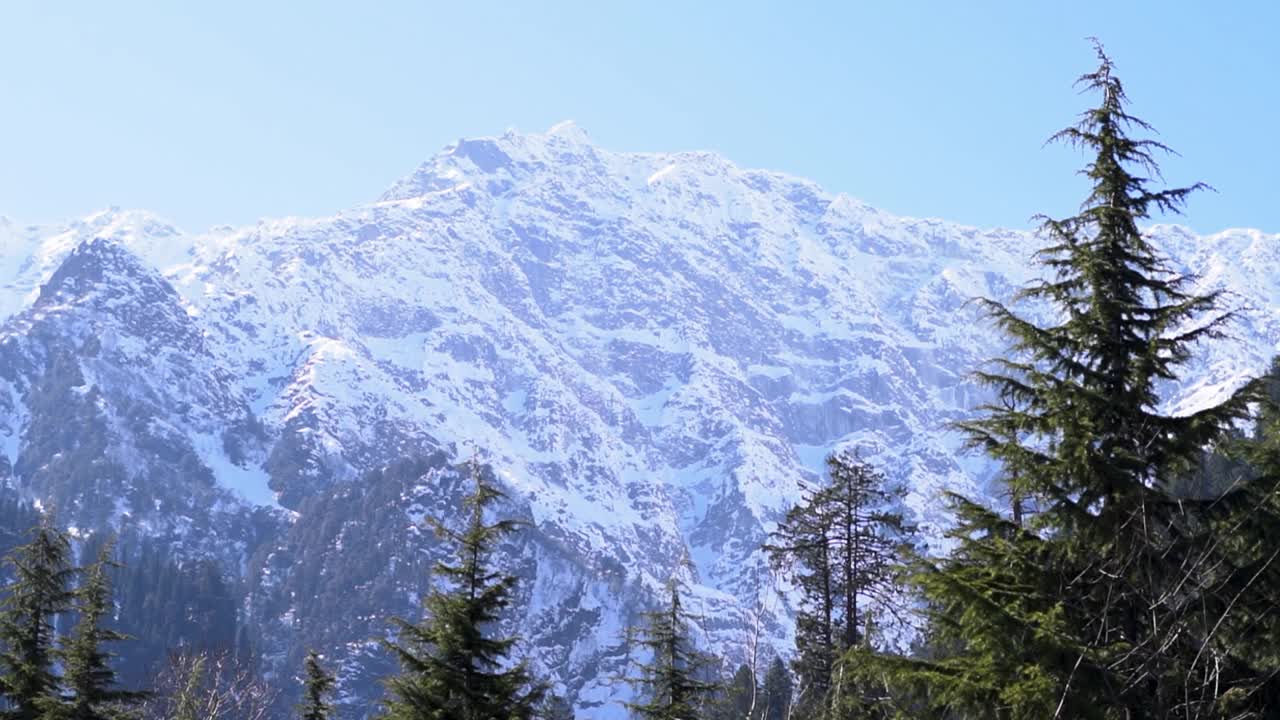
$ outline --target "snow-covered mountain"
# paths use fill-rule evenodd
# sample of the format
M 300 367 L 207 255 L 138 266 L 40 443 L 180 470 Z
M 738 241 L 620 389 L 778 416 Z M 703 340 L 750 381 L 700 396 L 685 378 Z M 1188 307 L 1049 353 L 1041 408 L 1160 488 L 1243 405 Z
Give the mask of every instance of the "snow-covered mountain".
M 23 226 L 0 220 L 0 473 L 25 492 L 54 501 L 65 519 L 84 524 L 131 524 L 223 559 L 245 588 L 245 614 L 280 673 L 317 642 L 343 660 L 349 700 L 364 702 L 384 661 L 368 638 L 386 631 L 385 614 L 412 615 L 435 546 L 415 525 L 423 512 L 446 508 L 459 491 L 457 463 L 476 456 L 492 466 L 510 493 L 510 510 L 532 526 L 506 556 L 526 581 L 519 627 L 535 660 L 590 717 L 616 717 L 621 632 L 648 595 L 674 572 L 691 584 L 708 643 L 738 662 L 756 646 L 788 647 L 787 609 L 761 559 L 759 544 L 835 447 L 852 446 L 910 489 L 906 507 L 934 542 L 946 520 L 942 489 L 982 495 L 992 468 L 962 453 L 948 426 L 980 397 L 965 375 L 1002 344 L 966 301 L 977 296 L 1006 298 L 1033 273 L 1026 263 L 1037 242 L 1026 233 L 896 217 L 784 173 L 742 169 L 711 153 L 637 154 L 602 151 L 571 123 L 544 133 L 461 140 L 392 186 L 377 201 L 321 219 L 288 218 L 190 236 L 148 213 L 112 210 L 59 226 Z M 1243 312 L 1236 341 L 1209 347 L 1170 396 L 1170 408 L 1193 408 L 1266 367 L 1280 340 L 1280 236 L 1242 229 L 1199 238 L 1181 227 L 1159 226 L 1151 231 L 1179 267 L 1200 273 L 1207 287 L 1229 286 Z

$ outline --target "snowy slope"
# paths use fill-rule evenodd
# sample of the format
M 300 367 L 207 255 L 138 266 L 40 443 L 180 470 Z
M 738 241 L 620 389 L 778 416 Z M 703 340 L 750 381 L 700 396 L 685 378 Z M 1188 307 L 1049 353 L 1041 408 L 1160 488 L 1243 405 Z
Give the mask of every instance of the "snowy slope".
M 609 608 L 619 585 L 654 588 L 673 572 L 690 581 L 707 618 L 706 637 L 732 657 L 745 654 L 756 613 L 766 614 L 763 642 L 787 646 L 786 610 L 761 567 L 758 545 L 832 449 L 851 444 L 912 490 L 907 505 L 935 543 L 946 518 L 939 492 L 983 493 L 991 470 L 981 459 L 962 457 L 947 426 L 977 400 L 977 391 L 964 375 L 1001 344 L 965 301 L 976 296 L 1006 297 L 1030 276 L 1026 261 L 1036 241 L 1024 233 L 897 217 L 786 174 L 742 169 L 710 153 L 613 153 L 594 146 L 580 128 L 563 123 L 547 133 L 462 140 L 420 166 L 373 202 L 326 218 L 271 220 L 189 236 L 144 213 L 109 211 L 60 227 L 23 227 L 0 221 L 0 316 L 13 315 L 1 333 L 25 333 L 21 319 L 65 257 L 87 239 L 106 238 L 161 272 L 201 339 L 211 367 L 232 380 L 227 392 L 265 436 L 262 458 L 237 464 L 208 450 L 201 455 L 215 478 L 250 504 L 282 504 L 306 523 L 306 500 L 399 458 L 444 449 L 449 457 L 490 461 L 537 530 L 527 570 L 533 589 L 525 624 L 545 663 L 597 718 L 618 712 L 600 660 L 634 608 Z M 1280 237 L 1241 229 L 1200 238 L 1177 226 L 1152 229 L 1178 265 L 1202 273 L 1207 286 L 1230 286 L 1245 309 L 1237 343 L 1215 347 L 1191 368 L 1192 380 L 1172 394 L 1170 408 L 1201 405 L 1265 366 L 1280 340 Z M 20 461 L 23 395 L 13 389 L 8 425 L 0 423 L 0 453 Z M 552 621 L 569 600 L 584 611 L 571 632 L 559 632 Z M 221 419 L 198 428 L 173 424 L 193 447 L 208 441 Z M 259 621 L 281 633 L 292 606 Z

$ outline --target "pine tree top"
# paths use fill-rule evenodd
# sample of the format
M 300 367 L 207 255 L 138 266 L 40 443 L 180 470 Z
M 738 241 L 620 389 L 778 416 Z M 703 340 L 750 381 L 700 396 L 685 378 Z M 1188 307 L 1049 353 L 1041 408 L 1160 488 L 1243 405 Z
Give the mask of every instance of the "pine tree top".
M 626 707 L 645 720 L 697 720 L 702 717 L 704 706 L 721 686 L 707 677 L 716 665 L 714 658 L 698 649 L 692 635 L 692 615 L 685 609 L 682 597 L 683 585 L 674 577 L 667 582 L 664 604 L 656 609 L 642 613 L 640 625 L 628 628 L 627 635 L 628 644 L 642 649 L 650 658 L 638 664 L 638 674 L 627 679 L 638 690 L 644 701 L 625 703 Z
M 1035 255 L 1048 277 L 1024 287 L 1015 300 L 1047 303 L 1058 319 L 1053 325 L 1041 326 L 992 299 L 979 301 L 1011 342 L 1012 356 L 991 361 L 992 368 L 975 375 L 995 393 L 995 400 L 983 406 L 979 419 L 959 424 L 973 443 L 1002 463 L 1014 489 L 1045 502 L 1063 515 L 1056 523 L 1139 501 L 1173 476 L 1196 464 L 1205 447 L 1221 439 L 1232 424 L 1247 417 L 1258 390 L 1250 383 L 1224 402 L 1184 417 L 1161 414 L 1160 383 L 1175 378 L 1199 342 L 1222 337 L 1234 313 L 1220 309 L 1223 293 L 1197 291 L 1194 276 L 1175 273 L 1139 226 L 1154 210 L 1179 213 L 1189 195 L 1205 184 L 1153 191 L 1148 185 L 1161 178 L 1155 154 L 1170 151 L 1163 143 L 1131 133 L 1152 131 L 1150 125 L 1128 112 L 1125 91 L 1111 60 L 1097 43 L 1098 68 L 1077 80 L 1084 91 L 1099 94 L 1099 103 L 1082 114 L 1079 122 L 1051 136 L 1050 142 L 1067 142 L 1092 155 L 1082 172 L 1093 184 L 1077 215 L 1060 219 L 1043 218 L 1042 233 L 1049 243 Z
M 14 580 L 3 589 L 7 595 L 0 609 L 0 640 L 5 648 L 0 657 L 0 689 L 13 706 L 7 716 L 16 720 L 35 720 L 41 713 L 42 706 L 56 697 L 59 681 L 53 671 L 55 630 L 54 618 L 70 609 L 74 594 L 70 586 L 77 573 L 71 564 L 70 540 L 46 518 L 33 530 L 30 542 L 14 550 L 7 560 L 14 568 Z
M 308 652 L 304 662 L 304 698 L 299 710 L 300 720 L 329 720 L 333 708 L 328 700 L 336 685 L 336 678 L 324 668 L 321 656 L 313 650 Z
M 518 522 L 488 519 L 488 509 L 504 495 L 485 479 L 474 463 L 469 474 L 476 487 L 463 504 L 469 511 L 465 526 L 459 530 L 436 518 L 428 520 L 445 545 L 454 551 L 452 559 L 437 562 L 435 573 L 446 582 L 434 585 L 424 598 L 425 616 L 421 622 L 393 619 L 399 631 L 398 641 L 383 643 L 400 661 L 404 672 L 386 682 L 393 698 L 386 702 L 389 718 L 455 720 L 530 720 L 541 703 L 547 688 L 534 680 L 524 663 L 510 664 L 509 658 L 518 638 L 499 635 L 497 623 L 511 603 L 516 578 L 496 568 L 492 558 L 502 539 L 520 527 Z
M 972 443 L 999 462 L 1016 504 L 1010 517 L 979 502 L 952 495 L 956 510 L 955 549 L 946 559 L 919 558 L 914 582 L 928 603 L 933 654 L 923 658 L 881 658 L 867 664 L 896 687 L 921 693 L 939 716 L 984 716 L 996 707 L 1010 717 L 1217 717 L 1218 667 L 1206 669 L 1206 647 L 1230 655 L 1214 638 L 1232 593 L 1222 592 L 1221 579 L 1230 573 L 1212 504 L 1177 496 L 1169 489 L 1201 463 L 1206 449 L 1231 437 L 1235 423 L 1247 419 L 1262 385 L 1252 381 L 1216 405 L 1179 417 L 1162 412 L 1162 388 L 1177 376 L 1200 342 L 1222 337 L 1232 317 L 1220 292 L 1198 290 L 1195 277 L 1176 273 L 1141 227 L 1156 212 L 1180 212 L 1187 198 L 1205 184 L 1154 190 L 1162 180 L 1156 157 L 1170 149 L 1148 136 L 1153 128 L 1128 110 L 1125 89 L 1111 60 L 1096 42 L 1098 67 L 1078 79 L 1078 86 L 1098 99 L 1075 123 L 1050 138 L 1084 150 L 1090 189 L 1076 214 L 1060 219 L 1042 218 L 1043 247 L 1034 255 L 1044 274 L 1015 297 L 1015 302 L 1037 302 L 1050 320 L 1037 322 L 992 299 L 981 303 L 1010 341 L 1012 352 L 976 375 L 993 393 L 976 418 L 960 424 Z M 1030 522 L 1020 522 L 1024 499 L 1035 514 Z
M 95 562 L 82 572 L 83 581 L 75 593 L 79 619 L 57 654 L 64 667 L 62 683 L 66 691 L 65 697 L 50 698 L 45 707 L 45 720 L 124 720 L 135 716 L 129 709 L 146 699 L 146 693 L 130 691 L 118 687 L 116 673 L 112 664 L 117 655 L 109 649 L 108 644 L 131 639 L 127 635 L 105 627 L 113 608 L 112 593 L 108 570 L 117 565 L 111 558 L 113 544 L 109 541 L 103 545 Z

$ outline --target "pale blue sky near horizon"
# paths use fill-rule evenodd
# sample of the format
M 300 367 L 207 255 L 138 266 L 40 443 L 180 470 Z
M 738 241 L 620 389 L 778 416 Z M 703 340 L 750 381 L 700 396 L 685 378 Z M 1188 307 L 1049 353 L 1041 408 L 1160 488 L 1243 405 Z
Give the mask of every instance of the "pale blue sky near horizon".
M 1218 190 L 1194 197 L 1182 222 L 1203 233 L 1239 226 L 1280 233 L 1280 5 L 1274 3 L 1100 2 L 652 2 L 246 2 L 190 3 L 9 0 L 0 9 L 0 214 L 24 222 L 70 219 L 109 205 L 154 210 L 189 231 L 286 215 L 325 215 L 371 200 L 398 178 L 457 138 L 499 134 L 509 128 L 535 133 L 571 118 L 605 149 L 646 151 L 715 150 L 740 165 L 792 172 L 896 214 L 942 218 L 982 226 L 1028 227 L 1033 213 L 1068 214 L 1083 196 L 1079 153 L 1042 143 L 1088 104 L 1071 83 L 1095 63 L 1086 35 L 1104 41 L 1130 91 L 1134 112 L 1150 122 L 1180 155 L 1165 162 L 1165 176 L 1173 185 L 1203 180 Z

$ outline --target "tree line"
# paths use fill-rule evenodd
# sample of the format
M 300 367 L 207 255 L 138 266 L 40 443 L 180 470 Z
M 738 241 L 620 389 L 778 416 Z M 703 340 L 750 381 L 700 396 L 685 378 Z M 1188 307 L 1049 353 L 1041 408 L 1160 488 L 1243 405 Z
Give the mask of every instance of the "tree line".
M 978 300 L 1011 347 L 975 374 L 992 399 L 958 427 L 975 450 L 998 462 L 1007 506 L 950 494 L 956 519 L 945 555 L 922 550 L 902 509 L 903 489 L 851 450 L 831 454 L 824 477 L 778 522 L 763 549 L 796 601 L 795 646 L 787 658 L 769 658 L 762 673 L 753 660 L 723 678 L 722 662 L 698 646 L 686 590 L 675 579 L 624 638 L 636 658 L 619 680 L 633 687 L 627 710 L 641 720 L 952 720 L 1241 720 L 1280 715 L 1280 366 L 1188 415 L 1163 413 L 1161 390 L 1181 377 L 1197 345 L 1224 339 L 1234 316 L 1222 291 L 1207 291 L 1171 265 L 1139 227 L 1156 213 L 1178 212 L 1200 185 L 1159 189 L 1158 153 L 1169 151 L 1129 109 L 1125 90 L 1109 57 L 1097 46 L 1098 68 L 1078 80 L 1099 101 L 1053 138 L 1084 150 L 1089 192 L 1074 216 L 1042 219 L 1043 246 L 1033 257 L 1045 273 L 1014 297 L 1041 317 L 993 300 Z M 103 623 L 113 611 L 106 550 L 87 568 L 72 568 L 68 537 L 44 523 L 10 557 L 13 574 L 0 615 L 2 717 L 17 720 L 264 718 L 272 699 L 233 654 L 194 653 L 172 659 L 166 672 L 147 693 L 119 688 L 109 646 L 126 638 Z M 476 471 L 461 525 L 429 520 L 451 553 L 436 565 L 421 619 L 395 619 L 395 637 L 383 645 L 400 663 L 380 713 L 389 720 L 565 720 L 573 707 L 513 654 L 518 640 L 498 630 L 520 580 L 499 570 L 498 547 L 520 525 L 494 516 L 502 493 Z M 304 662 L 304 698 L 294 715 L 307 720 L 334 718 L 336 677 L 313 652 Z M 75 618 L 60 634 L 60 617 Z
M 4 587 L 0 618 L 0 718 L 8 720 L 268 720 L 277 695 L 260 677 L 255 666 L 232 646 L 217 648 L 180 639 L 146 691 L 123 688 L 114 647 L 133 638 L 115 629 L 122 610 L 136 608 L 127 601 L 130 595 L 113 589 L 111 570 L 118 569 L 111 542 L 85 542 L 98 547 L 94 561 L 85 567 L 74 567 L 73 539 L 46 516 L 30 530 L 27 542 L 14 548 L 5 559 L 11 579 Z M 187 603 L 181 608 L 191 626 L 201 630 L 205 621 L 202 605 Z M 165 612 L 154 612 L 152 620 L 163 625 L 168 620 Z M 150 656 L 145 651 L 133 661 L 145 664 Z M 147 597 L 168 597 L 162 592 Z M 171 577 L 163 572 L 155 578 Z

